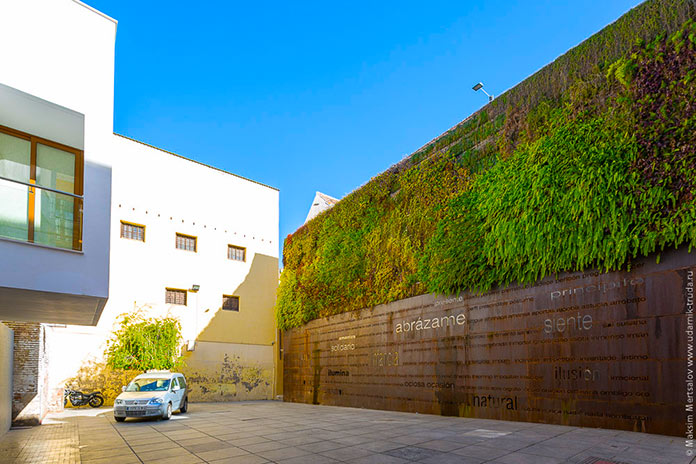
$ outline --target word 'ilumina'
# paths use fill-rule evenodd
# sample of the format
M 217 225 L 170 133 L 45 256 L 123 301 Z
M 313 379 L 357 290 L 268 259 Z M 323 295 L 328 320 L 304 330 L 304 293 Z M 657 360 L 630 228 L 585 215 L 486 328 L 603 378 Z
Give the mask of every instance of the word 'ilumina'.
M 418 318 L 417 320 L 396 324 L 395 333 L 405 332 L 429 329 L 434 329 L 451 326 L 462 325 L 466 324 L 466 315 L 461 313 L 460 314 L 438 317 L 427 319 Z

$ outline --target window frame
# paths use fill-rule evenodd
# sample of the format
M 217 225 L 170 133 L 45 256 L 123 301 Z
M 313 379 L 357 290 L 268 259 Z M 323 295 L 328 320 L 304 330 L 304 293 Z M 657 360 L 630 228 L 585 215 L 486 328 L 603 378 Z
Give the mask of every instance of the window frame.
M 245 247 L 240 246 L 231 244 L 228 244 L 227 257 L 228 260 L 240 262 L 246 262 L 247 252 L 247 248 Z M 230 251 L 232 250 L 242 250 L 243 252 L 243 259 L 241 260 L 235 259 L 230 257 Z
M 176 232 L 175 233 L 175 249 L 190 252 L 197 253 L 198 249 L 197 248 L 197 236 L 190 235 L 182 233 Z M 194 243 L 194 248 L 195 249 L 191 250 L 184 248 L 180 248 L 178 247 L 179 241 L 178 242 L 179 237 L 185 238 L 188 239 L 193 239 Z
M 238 313 L 240 312 L 241 304 L 241 300 L 239 296 L 235 295 L 231 295 L 223 294 L 222 297 L 222 301 L 221 310 L 226 311 L 236 312 Z M 236 299 L 237 304 L 237 308 L 235 309 L 225 308 L 225 303 L 226 299 Z
M 165 304 L 169 304 L 179 306 L 188 306 L 188 290 L 170 287 L 165 287 Z M 177 303 L 172 303 L 167 301 L 167 297 L 169 293 L 170 292 L 182 292 L 184 295 L 184 302 L 183 304 Z
M 129 240 L 136 241 L 144 243 L 146 240 L 146 226 L 142 224 L 139 224 L 132 222 L 121 220 L 120 221 L 120 238 L 123 238 Z M 143 229 L 143 231 L 142 235 L 143 239 L 141 240 L 136 239 L 128 237 L 123 236 L 123 225 L 135 227 L 139 227 Z
M 26 140 L 30 142 L 30 177 L 28 182 L 2 177 L 0 179 L 29 187 L 29 193 L 27 217 L 28 221 L 27 243 L 35 243 L 35 210 L 37 189 L 44 190 L 63 195 L 74 197 L 73 216 L 73 251 L 82 251 L 82 229 L 84 196 L 84 151 L 56 142 L 2 125 L 0 125 L 0 132 L 15 137 Z M 36 184 L 37 164 L 37 144 L 43 145 L 67 152 L 72 153 L 75 157 L 74 176 L 74 192 L 68 192 L 48 187 L 40 186 Z M 38 243 L 40 245 L 60 249 L 66 248 Z

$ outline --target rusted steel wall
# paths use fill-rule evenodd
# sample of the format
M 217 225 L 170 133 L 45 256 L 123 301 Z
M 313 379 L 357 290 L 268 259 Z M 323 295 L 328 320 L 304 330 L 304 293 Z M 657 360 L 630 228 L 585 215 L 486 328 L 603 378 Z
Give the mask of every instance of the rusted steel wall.
M 630 272 L 578 272 L 549 277 L 528 288 L 511 286 L 481 295 L 464 294 L 449 298 L 425 295 L 314 321 L 284 333 L 284 399 L 288 401 L 460 416 L 608 428 L 676 435 L 685 434 L 687 391 L 687 345 L 693 287 L 696 254 L 682 249 L 663 254 L 659 265 L 653 256 L 635 262 Z

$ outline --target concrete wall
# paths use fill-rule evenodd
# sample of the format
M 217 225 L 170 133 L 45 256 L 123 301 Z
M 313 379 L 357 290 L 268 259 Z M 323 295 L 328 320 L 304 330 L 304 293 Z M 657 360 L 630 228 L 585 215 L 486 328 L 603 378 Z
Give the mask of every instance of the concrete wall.
M 0 324 L 0 437 L 10 429 L 12 417 L 12 392 L 13 370 L 13 345 L 14 335 L 12 329 L 1 323 Z
M 0 256 L 4 257 L 0 270 L 0 287 L 79 295 L 91 295 L 104 299 L 108 296 L 111 160 L 112 153 L 114 54 L 116 22 L 73 0 L 15 0 L 0 2 L 0 43 L 11 44 L 0 49 L 0 83 L 57 107 L 63 107 L 67 113 L 84 115 L 85 188 L 84 195 L 83 251 L 79 253 L 0 239 Z M 0 124 L 26 130 L 24 123 L 30 124 L 32 120 L 55 125 L 41 130 L 46 134 L 62 132 L 54 119 L 37 114 L 28 106 L 0 118 Z M 95 324 L 94 316 L 99 306 L 84 323 Z M 20 118 L 24 110 L 29 110 L 28 117 Z

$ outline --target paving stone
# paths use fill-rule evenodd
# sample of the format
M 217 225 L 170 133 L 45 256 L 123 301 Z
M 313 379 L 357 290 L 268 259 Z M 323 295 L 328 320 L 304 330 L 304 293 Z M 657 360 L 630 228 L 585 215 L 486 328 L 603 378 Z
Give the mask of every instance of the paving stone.
M 296 457 L 288 459 L 282 459 L 273 461 L 280 464 L 332 464 L 341 462 L 318 454 L 310 454 Z
M 495 462 L 497 463 L 510 464 L 561 464 L 565 459 L 550 457 L 529 454 L 518 452 L 514 452 L 507 455 L 497 458 Z
M 454 454 L 465 457 L 475 458 L 479 458 L 485 460 L 491 460 L 495 459 L 499 457 L 511 453 L 508 450 L 491 448 L 486 446 L 476 445 L 471 445 L 453 451 Z
M 305 450 L 295 447 L 288 447 L 286 448 L 266 451 L 262 451 L 254 454 L 256 454 L 272 461 L 277 461 L 283 459 L 287 459 L 313 454 Z
M 284 443 L 269 440 L 264 442 L 255 444 L 247 445 L 240 445 L 239 447 L 243 449 L 252 453 L 258 454 L 262 452 L 276 450 L 290 447 Z
M 313 453 L 322 453 L 320 452 L 331 450 L 348 447 L 348 445 L 341 443 L 330 441 L 322 441 L 320 442 L 312 443 L 304 445 L 299 445 L 298 447 Z
M 340 448 L 332 450 L 325 451 L 319 454 L 341 461 L 346 461 L 363 457 L 368 456 L 372 454 L 378 454 L 359 446 L 350 446 L 348 447 Z
M 245 455 L 236 457 L 226 458 L 221 460 L 207 461 L 211 464 L 263 464 L 271 462 L 259 456 L 253 455 Z
M 204 460 L 209 461 L 213 460 L 226 458 L 239 456 L 248 454 L 250 453 L 240 448 L 229 445 L 231 446 L 226 448 L 208 451 L 194 453 L 199 457 Z
M 457 443 L 452 441 L 442 440 L 434 440 L 426 442 L 417 444 L 419 448 L 423 448 L 435 450 L 445 452 L 449 452 L 461 448 L 466 444 Z
M 384 454 L 409 460 L 415 461 L 419 461 L 428 458 L 439 456 L 445 454 L 438 451 L 429 449 L 416 447 L 412 446 L 400 448 L 385 452 Z
M 400 458 L 384 454 L 372 454 L 374 455 L 367 456 L 353 460 L 347 461 L 348 463 L 353 464 L 403 464 L 411 462 L 407 460 Z
M 214 442 L 204 443 L 186 446 L 185 447 L 187 450 L 195 454 L 199 454 L 202 452 L 212 451 L 229 448 L 237 448 L 232 445 L 226 442 L 217 440 Z

